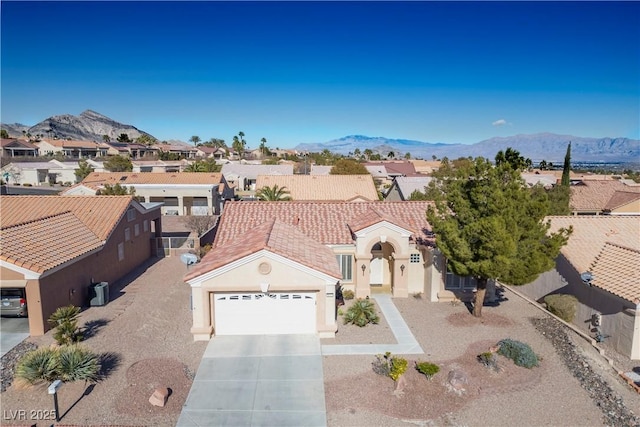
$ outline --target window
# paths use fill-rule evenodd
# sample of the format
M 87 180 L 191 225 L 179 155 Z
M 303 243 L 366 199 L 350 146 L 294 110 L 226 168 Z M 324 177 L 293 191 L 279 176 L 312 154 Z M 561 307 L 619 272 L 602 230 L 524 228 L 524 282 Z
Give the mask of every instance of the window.
M 119 243 L 118 246 L 118 259 L 119 261 L 123 261 L 124 259 L 124 243 Z
M 139 236 L 140 233 L 140 229 L 139 224 L 135 224 L 134 227 L 134 234 L 135 236 Z
M 149 230 L 149 222 L 148 220 L 144 220 L 143 224 L 143 228 L 144 232 L 148 232 Z
M 419 253 L 417 254 L 410 254 L 410 263 L 419 263 L 420 261 L 420 255 Z
M 136 213 L 135 209 L 129 209 L 127 212 L 127 218 L 128 222 L 130 222 L 136 219 Z
M 125 241 L 129 241 L 131 238 L 131 234 L 130 229 L 128 226 L 124 231 L 125 237 Z
M 352 255 L 336 255 L 336 258 L 340 267 L 342 274 L 342 279 L 345 281 L 352 281 L 353 257 Z
M 456 290 L 472 290 L 476 288 L 477 282 L 475 278 L 471 276 L 460 276 L 456 275 L 447 268 L 446 276 L 445 281 L 445 289 Z

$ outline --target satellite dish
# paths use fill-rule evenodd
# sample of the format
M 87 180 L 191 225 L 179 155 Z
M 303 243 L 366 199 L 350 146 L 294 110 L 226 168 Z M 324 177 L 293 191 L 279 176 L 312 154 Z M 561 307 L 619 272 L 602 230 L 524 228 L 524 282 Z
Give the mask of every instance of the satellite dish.
M 181 261 L 188 266 L 197 263 L 198 259 L 196 255 L 189 253 L 185 253 L 180 256 Z
M 592 280 L 593 276 L 591 272 L 585 272 L 580 275 L 582 281 L 587 284 L 590 284 L 591 280 Z

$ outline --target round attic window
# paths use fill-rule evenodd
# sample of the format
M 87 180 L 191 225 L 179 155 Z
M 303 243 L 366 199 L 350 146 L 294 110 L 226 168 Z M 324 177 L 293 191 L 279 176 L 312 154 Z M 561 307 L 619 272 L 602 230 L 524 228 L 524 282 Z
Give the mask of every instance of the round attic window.
M 270 273 L 271 271 L 271 265 L 267 262 L 263 262 L 259 264 L 258 269 L 259 273 L 265 275 Z

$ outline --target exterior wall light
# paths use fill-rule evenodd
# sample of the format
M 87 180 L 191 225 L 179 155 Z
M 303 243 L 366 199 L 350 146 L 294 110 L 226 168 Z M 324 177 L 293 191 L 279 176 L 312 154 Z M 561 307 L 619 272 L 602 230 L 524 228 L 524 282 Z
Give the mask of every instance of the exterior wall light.
M 403 263 L 400 267 L 401 273 L 402 276 L 406 267 Z
M 366 268 L 366 266 L 367 265 L 363 264 L 362 263 L 361 268 L 363 275 L 364 276 Z

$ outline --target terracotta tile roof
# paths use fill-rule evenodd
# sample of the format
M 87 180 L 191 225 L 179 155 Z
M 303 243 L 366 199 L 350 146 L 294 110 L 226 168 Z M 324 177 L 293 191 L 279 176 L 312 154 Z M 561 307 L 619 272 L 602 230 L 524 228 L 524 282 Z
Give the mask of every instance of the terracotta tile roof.
M 27 141 L 18 139 L 11 138 L 7 139 L 4 138 L 0 139 L 0 146 L 4 148 L 5 147 L 20 147 L 28 149 L 37 150 L 38 148 L 37 146 Z
M 617 245 L 610 243 L 606 243 L 594 261 L 589 271 L 592 273 L 593 277 L 591 284 L 631 302 L 640 300 L 640 250 L 636 250 Z
M 378 194 L 371 175 L 259 175 L 256 182 L 256 190 L 266 186 L 271 187 L 275 185 L 279 187 L 285 187 L 293 200 L 333 200 L 346 201 L 354 199 L 364 199 L 370 201 L 378 200 Z
M 406 176 L 415 175 L 416 171 L 415 167 L 413 163 L 409 161 L 390 161 L 386 162 L 369 162 L 365 163 L 365 167 L 371 166 L 384 169 L 388 175 L 399 175 Z
M 256 226 L 274 218 L 287 224 L 297 225 L 300 231 L 315 241 L 326 245 L 353 244 L 353 238 L 349 223 L 366 214 L 372 208 L 394 219 L 395 223 L 399 221 L 412 231 L 418 239 L 428 242 L 432 242 L 431 227 L 426 218 L 426 211 L 431 202 L 424 201 L 406 202 L 329 202 L 293 201 L 291 202 L 229 202 L 225 204 L 225 211 L 221 218 L 214 246 L 224 245 L 231 242 L 239 237 L 245 236 L 247 231 Z
M 603 211 L 611 211 L 619 208 L 640 199 L 640 192 L 616 191 L 611 198 L 604 207 Z M 640 212 L 637 213 L 640 214 Z
M 405 229 L 412 231 L 412 227 L 400 220 L 390 215 L 389 214 L 374 207 L 370 207 L 365 213 L 348 221 L 348 225 L 353 232 L 357 232 L 381 221 L 386 221 Z
M 132 201 L 131 196 L 105 196 L 98 198 L 90 198 L 79 196 L 12 196 L 2 198 L 0 204 L 1 213 L 0 220 L 0 259 L 39 273 L 71 260 L 104 244 L 115 227 L 126 212 Z
M 295 226 L 281 222 L 273 218 L 249 230 L 242 236 L 224 245 L 219 245 L 212 249 L 192 271 L 185 276 L 185 281 L 193 278 L 264 249 L 329 275 L 338 279 L 342 277 L 335 255 L 329 248 L 312 240 Z
M 628 186 L 616 180 L 608 181 L 582 181 L 582 184 L 571 186 L 571 191 L 570 206 L 573 211 L 579 211 L 600 212 L 605 209 L 608 203 L 617 191 L 636 193 L 640 193 L 640 187 Z
M 165 185 L 218 185 L 222 179 L 222 173 L 173 172 L 162 173 L 140 172 L 91 172 L 82 182 L 82 184 L 94 188 L 108 184 L 113 185 L 118 183 L 122 185 L 144 185 L 148 184 Z
M 568 241 L 567 245 L 562 248 L 561 252 L 579 273 L 589 271 L 597 257 L 607 243 L 622 246 L 636 251 L 640 249 L 640 216 L 614 216 L 600 215 L 598 216 L 556 216 L 547 218 L 551 221 L 550 231 L 556 231 L 560 228 L 567 228 L 573 225 L 573 232 Z
M 68 140 L 60 140 L 62 139 L 54 140 L 44 139 L 41 141 L 48 143 L 53 146 L 57 147 L 66 148 L 80 148 L 97 149 L 99 145 L 95 142 L 90 141 Z

